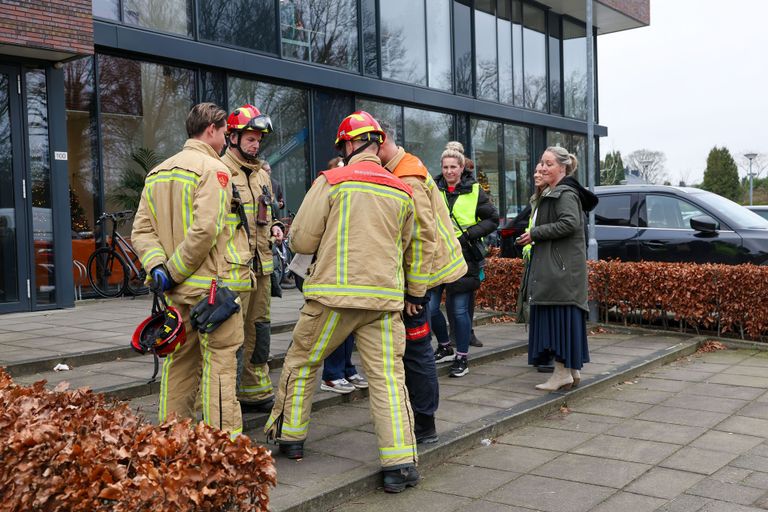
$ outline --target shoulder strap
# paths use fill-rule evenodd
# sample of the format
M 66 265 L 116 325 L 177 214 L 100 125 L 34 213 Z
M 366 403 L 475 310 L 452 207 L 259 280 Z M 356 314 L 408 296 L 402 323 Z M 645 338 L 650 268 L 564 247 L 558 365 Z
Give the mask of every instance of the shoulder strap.
M 411 187 L 394 176 L 382 167 L 372 162 L 362 161 L 351 165 L 325 171 L 321 173 L 332 186 L 347 181 L 354 181 L 374 183 L 398 189 L 412 196 L 412 191 Z

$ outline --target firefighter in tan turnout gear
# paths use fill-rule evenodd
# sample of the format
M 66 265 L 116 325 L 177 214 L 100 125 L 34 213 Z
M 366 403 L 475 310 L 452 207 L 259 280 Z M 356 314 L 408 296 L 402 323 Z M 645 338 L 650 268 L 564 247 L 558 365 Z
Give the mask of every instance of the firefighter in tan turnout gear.
M 167 298 L 182 313 L 188 340 L 164 359 L 159 402 L 159 418 L 162 422 L 172 411 L 183 417 L 195 418 L 195 400 L 199 389 L 204 423 L 229 431 L 233 438 L 242 432 L 242 416 L 235 392 L 236 352 L 243 340 L 242 315 L 233 304 L 235 313 L 228 317 L 211 332 L 199 332 L 192 328 L 190 313 L 195 306 L 222 295 L 222 286 L 238 293 L 252 288 L 251 260 L 246 231 L 239 226 L 238 216 L 232 212 L 232 174 L 218 157 L 225 144 L 226 112 L 212 103 L 202 103 L 193 107 L 186 120 L 187 140 L 182 151 L 163 162 L 148 173 L 133 226 L 132 241 L 146 269 L 150 269 L 153 285 L 164 291 Z
M 268 438 L 278 441 L 281 453 L 295 459 L 303 457 L 303 445 L 308 433 L 317 366 L 353 332 L 369 382 L 370 406 L 376 432 L 385 492 L 399 492 L 418 483 L 417 456 L 412 413 L 404 380 L 403 362 L 405 335 L 402 314 L 407 283 L 404 268 L 408 266 L 413 225 L 413 203 L 410 187 L 381 167 L 377 153 L 386 136 L 371 114 L 360 111 L 347 116 L 338 128 L 336 143 L 344 158 L 346 166 L 322 172 L 305 197 L 291 227 L 291 248 L 295 253 L 314 254 L 316 259 L 302 288 L 306 299 L 284 362 L 274 406 L 265 428 Z
M 274 395 L 267 362 L 270 350 L 270 328 L 271 285 L 270 276 L 273 270 L 272 250 L 270 238 L 277 230 L 282 235 L 283 223 L 273 221 L 273 195 L 270 175 L 262 168 L 263 162 L 257 158 L 260 145 L 264 137 L 273 130 L 270 118 L 251 105 L 244 105 L 231 113 L 227 121 L 227 132 L 229 147 L 222 159 L 233 174 L 233 180 L 238 190 L 244 216 L 243 224 L 247 226 L 256 280 L 256 290 L 241 295 L 244 315 L 244 346 L 238 357 L 238 381 L 237 396 L 243 406 L 254 410 L 268 412 L 271 408 Z

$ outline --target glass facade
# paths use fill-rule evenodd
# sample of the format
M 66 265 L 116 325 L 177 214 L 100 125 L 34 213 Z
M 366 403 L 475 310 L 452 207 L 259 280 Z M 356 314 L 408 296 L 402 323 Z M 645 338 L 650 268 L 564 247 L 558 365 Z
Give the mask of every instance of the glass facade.
M 504 125 L 504 180 L 505 194 L 504 211 L 500 211 L 501 215 L 509 217 L 515 216 L 525 208 L 532 193 L 531 185 L 534 166 L 531 165 L 530 129 L 520 126 Z
M 475 14 L 475 42 L 476 62 L 475 69 L 477 97 L 494 101 L 498 101 L 499 77 L 498 68 L 496 31 L 495 0 L 479 0 L 475 2 L 476 7 Z
M 17 241 L 15 197 L 12 136 L 17 136 L 11 132 L 11 122 L 10 103 L 12 91 L 12 77 L 0 71 L 0 304 L 19 301 L 18 278 Z
M 586 28 L 568 20 L 563 20 L 563 80 L 565 116 L 580 119 L 587 119 L 587 55 Z
M 449 114 L 406 107 L 404 111 L 404 139 L 403 148 L 419 157 L 432 175 L 439 175 L 441 166 L 440 157 L 448 141 L 454 140 L 454 116 Z
M 587 166 L 586 156 L 587 154 L 587 138 L 583 135 L 557 131 L 547 131 L 547 146 L 559 146 L 563 147 L 576 156 L 579 162 L 577 170 L 576 176 L 580 183 L 586 186 L 587 182 L 586 170 Z M 540 155 L 535 158 L 538 159 Z
M 523 107 L 540 111 L 548 111 L 548 94 L 546 44 L 546 15 L 544 10 L 528 4 L 523 4 L 523 19 L 524 23 L 523 34 L 524 83 L 523 90 Z
M 453 29 L 454 45 L 454 69 L 455 93 L 469 96 L 473 95 L 473 89 L 472 40 L 471 17 L 471 8 L 457 0 L 453 1 L 453 17 L 454 25 Z
M 123 12 L 122 20 L 124 23 L 154 30 L 191 37 L 193 33 L 193 13 L 194 9 L 192 0 L 122 0 Z
M 271 117 L 275 131 L 264 139 L 260 148 L 260 155 L 269 162 L 272 169 L 272 178 L 282 184 L 285 197 L 286 211 L 295 212 L 300 204 L 307 188 L 309 171 L 309 131 L 308 94 L 306 90 L 242 78 L 230 77 L 228 83 L 228 100 L 232 108 L 248 103 L 252 104 Z
M 501 194 L 499 182 L 500 172 L 499 150 L 501 145 L 501 132 L 502 124 L 482 119 L 472 119 L 470 128 L 472 149 L 471 155 L 475 165 L 475 177 L 485 191 L 490 197 L 493 204 L 499 207 Z
M 377 4 L 376 0 L 361 0 L 361 14 L 363 58 L 363 73 L 368 76 L 378 77 L 379 73 L 379 49 L 377 25 Z
M 93 16 L 113 20 L 120 20 L 120 9 L 119 0 L 93 0 L 92 7 Z
M 511 7 L 512 5 L 511 0 L 499 0 L 497 19 L 497 43 L 499 90 L 499 101 L 503 103 L 510 104 L 514 104 L 514 74 L 513 76 L 514 64 L 512 50 L 512 23 L 511 18 L 512 12 Z
M 198 30 L 200 39 L 217 43 L 272 53 L 277 53 L 276 21 L 275 0 L 199 0 L 199 17 Z M 257 27 L 254 26 L 254 19 L 259 20 Z
M 426 55 L 425 14 L 424 0 L 389 0 L 379 3 L 380 9 L 381 58 L 382 74 L 383 78 L 419 85 L 426 85 Z
M 560 24 L 560 17 L 552 13 L 549 13 L 549 35 L 548 39 L 549 43 L 549 74 L 550 104 L 550 112 L 554 114 L 562 115 L 561 72 L 561 51 L 560 42 L 562 38 Z
M 428 83 L 429 87 L 448 91 L 452 90 L 451 41 L 451 0 L 427 0 L 427 13 L 428 69 Z

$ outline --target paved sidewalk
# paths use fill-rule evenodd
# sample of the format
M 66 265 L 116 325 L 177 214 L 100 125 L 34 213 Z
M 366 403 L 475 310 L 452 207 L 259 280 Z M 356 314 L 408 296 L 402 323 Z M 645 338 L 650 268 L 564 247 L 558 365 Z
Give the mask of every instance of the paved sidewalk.
M 568 404 L 567 409 L 496 438 L 488 447 L 480 445 L 435 468 L 423 472 L 423 480 L 418 487 L 393 497 L 378 491 L 333 509 L 337 512 L 389 512 L 393 510 L 492 512 L 544 511 L 549 512 L 649 512 L 653 510 L 675 512 L 759 512 L 768 508 L 768 353 L 749 350 L 729 350 L 688 357 L 586 398 Z M 478 396 L 487 395 L 484 389 L 477 391 Z

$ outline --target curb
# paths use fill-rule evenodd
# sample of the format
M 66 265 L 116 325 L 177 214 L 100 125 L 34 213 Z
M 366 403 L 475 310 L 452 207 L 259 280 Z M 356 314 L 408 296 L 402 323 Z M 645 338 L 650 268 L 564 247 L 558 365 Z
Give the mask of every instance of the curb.
M 579 400 L 629 378 L 693 353 L 709 337 L 697 336 L 681 342 L 669 349 L 659 351 L 646 358 L 622 365 L 609 374 L 592 377 L 583 381 L 578 388 L 563 392 L 555 392 L 478 419 L 441 434 L 439 443 L 419 451 L 419 469 L 430 468 L 440 464 L 454 456 L 479 445 L 481 440 L 497 437 L 513 429 L 547 416 L 569 401 Z M 297 492 L 291 495 L 291 502 L 284 508 L 274 510 L 284 512 L 304 512 L 328 510 L 353 498 L 373 491 L 381 486 L 380 468 L 368 466 L 348 472 L 328 481 L 328 490 L 322 494 L 310 496 Z

